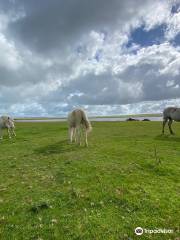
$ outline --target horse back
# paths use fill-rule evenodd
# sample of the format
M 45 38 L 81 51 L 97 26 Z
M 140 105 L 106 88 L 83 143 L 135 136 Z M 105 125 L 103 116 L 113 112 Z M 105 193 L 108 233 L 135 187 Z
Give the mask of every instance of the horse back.
M 176 121 L 180 121 L 180 108 L 174 107 L 167 107 L 169 108 L 165 108 L 163 112 L 163 117 L 164 119 L 168 119 L 168 118 Z

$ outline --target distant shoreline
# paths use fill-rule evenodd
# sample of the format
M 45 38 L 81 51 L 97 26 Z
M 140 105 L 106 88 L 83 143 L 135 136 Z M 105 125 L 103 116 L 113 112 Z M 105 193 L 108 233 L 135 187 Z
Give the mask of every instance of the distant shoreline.
M 95 122 L 124 122 L 128 120 L 129 121 L 162 121 L 162 116 L 151 116 L 147 115 L 149 116 L 145 116 L 127 117 L 89 117 L 90 121 Z M 32 122 L 36 123 L 41 122 L 64 122 L 68 120 L 65 118 L 50 118 L 42 119 L 38 118 L 34 118 L 32 119 L 17 119 L 14 121 L 19 122 Z
M 89 119 L 104 118 L 123 118 L 121 119 L 128 118 L 137 118 L 142 117 L 146 118 L 151 117 L 162 117 L 162 114 L 158 113 L 157 114 L 151 113 L 153 114 L 138 114 L 122 115 L 118 115 L 102 116 L 90 116 Z M 66 117 L 15 117 L 14 120 L 61 120 L 59 119 L 63 120 L 65 120 L 68 118 Z

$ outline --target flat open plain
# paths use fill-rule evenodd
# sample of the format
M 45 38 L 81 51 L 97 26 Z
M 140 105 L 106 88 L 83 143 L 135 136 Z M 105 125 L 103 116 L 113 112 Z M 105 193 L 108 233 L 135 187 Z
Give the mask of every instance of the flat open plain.
M 67 139 L 67 124 L 63 122 L 53 122 L 51 123 L 16 123 L 17 138 L 9 140 L 6 134 L 0 144 L 0 239 L 4 240 L 19 239 L 41 239 L 45 240 L 78 239 L 88 240 L 93 239 L 103 240 L 120 239 L 139 239 L 134 233 L 134 229 L 139 226 L 143 228 L 151 229 L 160 228 L 173 229 L 174 233 L 170 234 L 144 234 L 140 239 L 174 239 L 178 237 L 179 221 L 179 203 L 178 199 L 179 189 L 180 149 L 180 124 L 174 122 L 173 126 L 176 136 L 170 136 L 167 129 L 165 135 L 161 137 L 161 122 L 92 122 L 93 130 L 89 137 L 89 147 L 79 146 L 75 144 L 69 145 Z

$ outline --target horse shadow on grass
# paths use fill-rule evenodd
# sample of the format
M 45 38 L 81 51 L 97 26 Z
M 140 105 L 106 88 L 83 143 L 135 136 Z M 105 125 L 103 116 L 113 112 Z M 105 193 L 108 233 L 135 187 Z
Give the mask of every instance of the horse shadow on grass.
M 153 139 L 163 141 L 176 142 L 180 142 L 180 137 L 178 136 L 169 134 L 167 135 L 159 134 L 161 135 L 158 135 Z
M 46 155 L 56 154 L 60 154 L 68 152 L 76 151 L 77 149 L 77 145 L 73 144 L 71 144 L 66 140 L 61 140 L 63 141 L 59 141 L 52 144 L 48 145 L 35 149 L 35 153 Z

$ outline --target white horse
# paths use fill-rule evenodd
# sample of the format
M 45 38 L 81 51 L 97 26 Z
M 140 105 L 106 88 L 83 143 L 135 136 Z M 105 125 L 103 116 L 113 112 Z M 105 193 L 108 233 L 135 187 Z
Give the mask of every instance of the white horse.
M 69 113 L 68 118 L 69 132 L 70 142 L 72 143 L 74 138 L 75 143 L 76 141 L 76 134 L 78 138 L 78 142 L 80 146 L 81 144 L 81 134 L 82 136 L 81 132 L 85 132 L 85 143 L 87 147 L 88 145 L 87 136 L 88 134 L 92 129 L 90 121 L 89 121 L 87 116 L 85 112 L 81 109 L 76 109 Z
M 12 118 L 8 116 L 1 116 L 0 119 L 0 139 L 4 139 L 3 138 L 2 130 L 5 129 L 7 129 L 8 135 L 10 139 L 12 135 L 13 137 L 13 135 L 16 136 L 15 131 L 15 127 L 13 118 Z
M 174 132 L 173 132 L 171 127 L 173 120 L 176 121 L 180 121 L 180 108 L 174 107 L 167 107 L 169 108 L 165 108 L 163 112 L 163 123 L 162 134 L 164 134 L 164 129 L 167 122 L 168 122 L 169 130 L 171 134 L 174 134 Z

